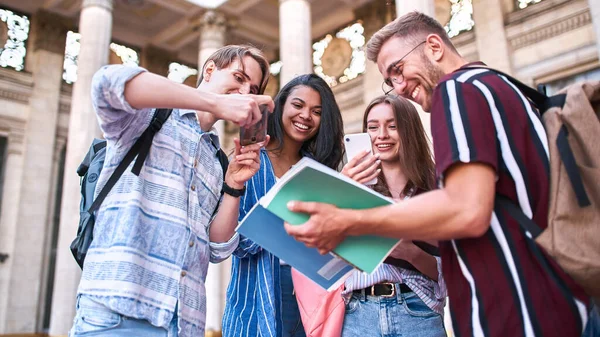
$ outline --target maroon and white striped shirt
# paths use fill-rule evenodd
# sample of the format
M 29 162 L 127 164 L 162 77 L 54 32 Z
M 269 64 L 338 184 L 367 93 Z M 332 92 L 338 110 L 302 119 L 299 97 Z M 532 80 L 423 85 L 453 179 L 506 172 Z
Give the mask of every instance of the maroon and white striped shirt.
M 582 291 L 538 245 L 525 234 L 518 223 L 500 208 L 494 208 L 489 230 L 481 237 L 440 242 L 443 274 L 448 289 L 451 317 L 456 337 L 481 336 L 504 337 L 559 337 L 580 337 L 587 318 L 588 299 Z M 455 163 L 485 163 L 496 171 L 496 193 L 508 197 L 542 228 L 546 228 L 549 203 L 549 160 L 547 138 L 538 112 L 520 92 L 505 78 L 488 69 L 468 69 L 468 65 L 444 77 L 434 91 L 431 115 L 431 122 L 438 179 L 442 185 L 445 172 Z

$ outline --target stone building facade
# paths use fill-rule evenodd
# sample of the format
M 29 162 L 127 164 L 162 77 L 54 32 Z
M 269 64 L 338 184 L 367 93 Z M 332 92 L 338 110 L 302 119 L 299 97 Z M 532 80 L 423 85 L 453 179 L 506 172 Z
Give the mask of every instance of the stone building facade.
M 435 17 L 444 24 L 453 18 L 472 28 L 454 36 L 453 40 L 460 52 L 470 60 L 481 60 L 532 85 L 545 83 L 551 92 L 580 79 L 600 79 L 600 1 L 584 0 L 227 0 L 214 9 L 205 7 L 196 0 L 56 0 L 36 1 L 0 0 L 0 186 L 0 334 L 28 334 L 44 332 L 52 336 L 66 336 L 74 315 L 75 292 L 81 272 L 67 249 L 75 234 L 79 215 L 79 180 L 75 172 L 92 139 L 100 134 L 90 100 L 91 75 L 104 64 L 122 62 L 123 58 L 111 46 L 115 41 L 136 51 L 139 64 L 156 73 L 167 76 L 172 62 L 198 68 L 213 51 L 226 44 L 249 42 L 263 49 L 280 72 L 271 79 L 269 92 L 275 94 L 279 86 L 298 74 L 318 71 L 329 76 L 342 111 L 347 132 L 359 132 L 363 109 L 370 100 L 381 93 L 382 78 L 374 64 L 360 60 L 360 46 L 378 29 L 398 15 L 417 9 Z M 218 333 L 229 272 L 228 262 L 211 267 L 207 284 L 209 306 L 207 334 Z M 69 30 L 80 34 L 77 57 L 77 79 L 73 85 L 64 82 L 65 46 Z M 340 52 L 327 51 L 339 30 L 360 22 L 358 46 L 337 41 Z M 13 42 L 19 40 L 13 29 L 27 21 L 27 32 L 23 45 L 25 57 L 19 66 L 9 54 Z M 227 148 L 238 130 L 222 122 L 218 127 Z M 423 123 L 429 128 L 428 115 L 422 114 Z M 356 60 L 358 70 L 346 72 Z M 10 15 L 21 17 L 23 22 L 11 21 Z M 185 82 L 194 85 L 195 79 L 192 74 Z M 466 12 L 457 13 L 461 4 L 467 6 Z

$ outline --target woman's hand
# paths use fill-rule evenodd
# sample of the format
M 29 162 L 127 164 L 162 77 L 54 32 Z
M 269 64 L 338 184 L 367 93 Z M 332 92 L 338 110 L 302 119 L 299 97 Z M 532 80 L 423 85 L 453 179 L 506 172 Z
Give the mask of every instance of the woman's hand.
M 354 180 L 362 184 L 370 181 L 378 176 L 381 171 L 379 167 L 380 163 L 379 154 L 369 156 L 370 151 L 366 151 L 362 153 L 357 155 L 348 162 L 343 168 L 341 173 Z
M 231 187 L 235 189 L 242 189 L 244 185 L 260 168 L 260 149 L 268 144 L 270 138 L 268 134 L 264 142 L 249 145 L 242 147 L 238 138 L 234 139 L 235 149 L 234 155 L 229 164 L 225 179 L 225 182 Z

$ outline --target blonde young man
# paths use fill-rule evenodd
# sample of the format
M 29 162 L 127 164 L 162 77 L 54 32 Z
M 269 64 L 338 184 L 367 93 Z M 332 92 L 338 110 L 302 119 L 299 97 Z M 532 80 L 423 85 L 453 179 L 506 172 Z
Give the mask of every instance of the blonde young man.
M 106 161 L 98 185 L 98 192 L 135 141 L 148 126 L 156 108 L 174 108 L 169 118 L 155 136 L 150 152 L 138 177 L 127 170 L 115 185 L 97 213 L 93 240 L 86 257 L 77 296 L 77 313 L 69 336 L 158 336 L 203 336 L 206 312 L 205 280 L 209 262 L 219 262 L 228 257 L 237 246 L 239 239 L 232 226 L 210 226 L 214 212 L 224 191 L 223 199 L 234 199 L 233 203 L 239 202 L 239 194 L 245 183 L 256 171 L 259 165 L 259 143 L 242 149 L 238 146 L 224 178 L 217 154 L 219 147 L 218 137 L 211 128 L 217 120 L 224 119 L 242 126 L 255 124 L 260 118 L 259 104 L 273 105 L 272 98 L 262 95 L 269 75 L 269 64 L 260 51 L 249 46 L 227 46 L 215 52 L 203 66 L 200 83 L 197 89 L 176 83 L 137 67 L 107 66 L 98 71 L 93 78 L 92 98 L 101 128 L 107 141 Z
M 331 250 L 347 235 L 377 234 L 405 239 L 440 240 L 443 274 L 448 290 L 451 315 L 455 336 L 526 337 L 580 337 L 588 316 L 588 299 L 579 287 L 536 244 L 504 209 L 494 203 L 497 195 L 508 197 L 542 228 L 547 228 L 549 177 L 549 162 L 545 134 L 538 112 L 522 94 L 504 78 L 487 69 L 469 69 L 482 63 L 469 64 L 455 49 L 442 26 L 435 20 L 421 13 L 413 12 L 400 17 L 374 34 L 367 46 L 368 59 L 376 63 L 390 91 L 420 104 L 424 110 L 431 113 L 431 124 L 435 155 L 437 178 L 441 188 L 415 197 L 396 205 L 363 211 L 341 210 L 330 205 L 313 203 L 291 203 L 290 210 L 310 213 L 312 219 L 303 226 L 288 226 L 287 231 L 299 240 L 324 252 Z

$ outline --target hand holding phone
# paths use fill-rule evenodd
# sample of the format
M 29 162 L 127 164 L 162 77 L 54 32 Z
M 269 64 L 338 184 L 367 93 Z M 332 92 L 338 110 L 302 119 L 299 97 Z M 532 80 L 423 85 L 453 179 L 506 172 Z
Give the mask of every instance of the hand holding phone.
M 265 141 L 267 134 L 267 124 L 269 112 L 267 105 L 260 105 L 260 110 L 263 117 L 258 122 L 251 126 L 247 127 L 240 127 L 240 132 L 239 137 L 241 146 L 246 146 L 252 144 L 263 142 Z
M 378 155 L 373 155 L 371 139 L 367 133 L 360 133 L 358 134 L 350 134 L 344 136 L 344 141 L 348 163 L 344 167 L 343 171 L 341 172 L 354 180 L 367 185 L 375 185 L 377 182 L 377 176 L 381 170 L 378 168 L 379 164 Z

